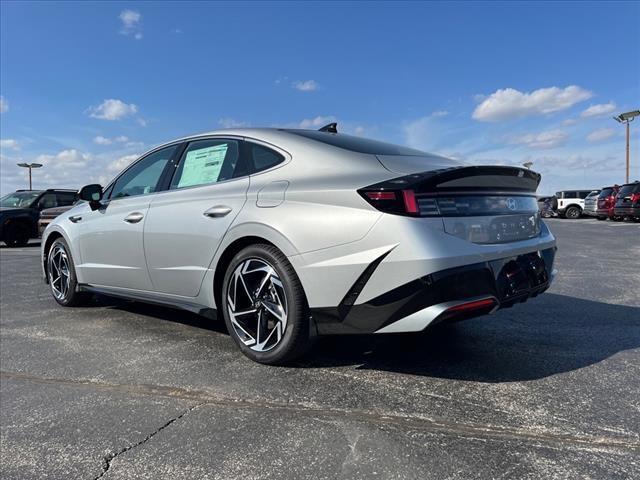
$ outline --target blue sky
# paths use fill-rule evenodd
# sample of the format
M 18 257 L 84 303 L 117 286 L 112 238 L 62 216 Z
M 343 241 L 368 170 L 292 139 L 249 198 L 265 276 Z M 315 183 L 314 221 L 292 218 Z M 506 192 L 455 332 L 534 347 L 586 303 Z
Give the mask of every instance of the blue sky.
M 330 3 L 199 3 L 179 2 L 32 3 L 7 1 L 0 3 L 1 193 L 26 186 L 25 171 L 15 166 L 17 161 L 39 161 L 46 166 L 34 174 L 35 186 L 78 187 L 93 180 L 105 183 L 130 161 L 153 145 L 187 134 L 231 126 L 297 126 L 315 128 L 336 119 L 342 131 L 413 146 L 478 164 L 520 164 L 530 160 L 543 175 L 542 193 L 564 188 L 591 188 L 624 181 L 624 129 L 610 118 L 613 114 L 640 108 L 640 2 L 547 3 Z M 640 178 L 639 119 L 632 127 L 632 179 Z

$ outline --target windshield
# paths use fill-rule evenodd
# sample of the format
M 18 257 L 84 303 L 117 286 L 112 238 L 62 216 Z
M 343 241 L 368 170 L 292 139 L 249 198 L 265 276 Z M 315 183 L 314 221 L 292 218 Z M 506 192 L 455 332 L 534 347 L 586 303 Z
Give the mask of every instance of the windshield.
M 32 203 L 42 192 L 38 191 L 29 191 L 27 192 L 17 192 L 9 194 L 5 196 L 0 199 L 0 207 L 7 207 L 28 208 Z
M 592 192 L 586 197 L 587 199 L 597 197 L 599 195 L 599 191 L 594 191 Z

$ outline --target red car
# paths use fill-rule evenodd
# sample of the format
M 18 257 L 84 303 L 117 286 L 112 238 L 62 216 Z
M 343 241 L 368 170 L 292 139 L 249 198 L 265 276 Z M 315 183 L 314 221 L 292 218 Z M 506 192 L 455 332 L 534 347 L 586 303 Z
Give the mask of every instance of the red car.
M 618 185 L 608 187 L 604 187 L 598 196 L 596 215 L 599 220 L 604 220 L 608 218 L 612 220 L 618 219 L 614 214 L 614 210 L 617 194 L 620 188 Z

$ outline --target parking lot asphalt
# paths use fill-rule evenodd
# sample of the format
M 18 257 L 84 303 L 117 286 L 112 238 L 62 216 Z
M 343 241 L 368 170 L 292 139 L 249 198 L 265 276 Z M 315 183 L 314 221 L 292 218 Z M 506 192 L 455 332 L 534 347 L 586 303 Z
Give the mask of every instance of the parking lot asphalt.
M 221 325 L 189 313 L 98 296 L 88 308 L 59 308 L 40 277 L 38 244 L 19 249 L 0 248 L 0 479 L 183 479 L 429 478 L 440 479 L 499 478 L 640 478 L 640 224 L 551 219 L 547 222 L 558 239 L 557 280 L 546 294 L 495 314 L 410 335 L 326 338 L 319 342 L 309 356 L 292 367 L 280 368 L 257 365 L 241 355 Z

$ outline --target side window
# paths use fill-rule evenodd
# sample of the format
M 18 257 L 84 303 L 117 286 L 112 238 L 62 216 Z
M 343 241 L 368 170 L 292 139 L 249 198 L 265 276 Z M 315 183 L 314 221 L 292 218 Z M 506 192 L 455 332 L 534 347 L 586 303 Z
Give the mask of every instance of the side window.
M 48 193 L 46 193 L 42 196 L 38 202 L 38 208 L 40 209 L 44 209 L 56 207 L 58 206 L 58 204 L 56 200 L 56 194 L 52 192 Z
M 577 198 L 577 192 L 573 191 L 568 191 L 564 193 L 564 198 L 567 199 L 573 199 Z
M 165 167 L 178 146 L 171 146 L 155 152 L 149 155 L 136 163 L 122 174 L 116 181 L 111 192 L 111 199 L 152 193 L 156 191 L 160 178 Z
M 581 191 L 580 193 L 580 197 L 581 199 L 585 199 L 590 193 L 590 191 Z
M 250 155 L 253 171 L 258 172 L 268 169 L 284 161 L 285 159 L 282 155 L 268 148 L 255 144 L 249 144 L 251 153 Z
M 190 142 L 183 154 L 172 180 L 170 188 L 174 189 L 215 183 L 243 176 L 247 174 L 239 153 L 239 141 L 227 139 L 209 139 Z
M 77 197 L 77 194 L 72 192 L 58 192 L 57 194 L 56 192 L 57 201 L 57 205 L 60 206 L 69 206 L 76 202 Z
M 557 199 L 562 199 L 563 197 L 563 192 L 556 192 L 556 194 L 555 195 Z

